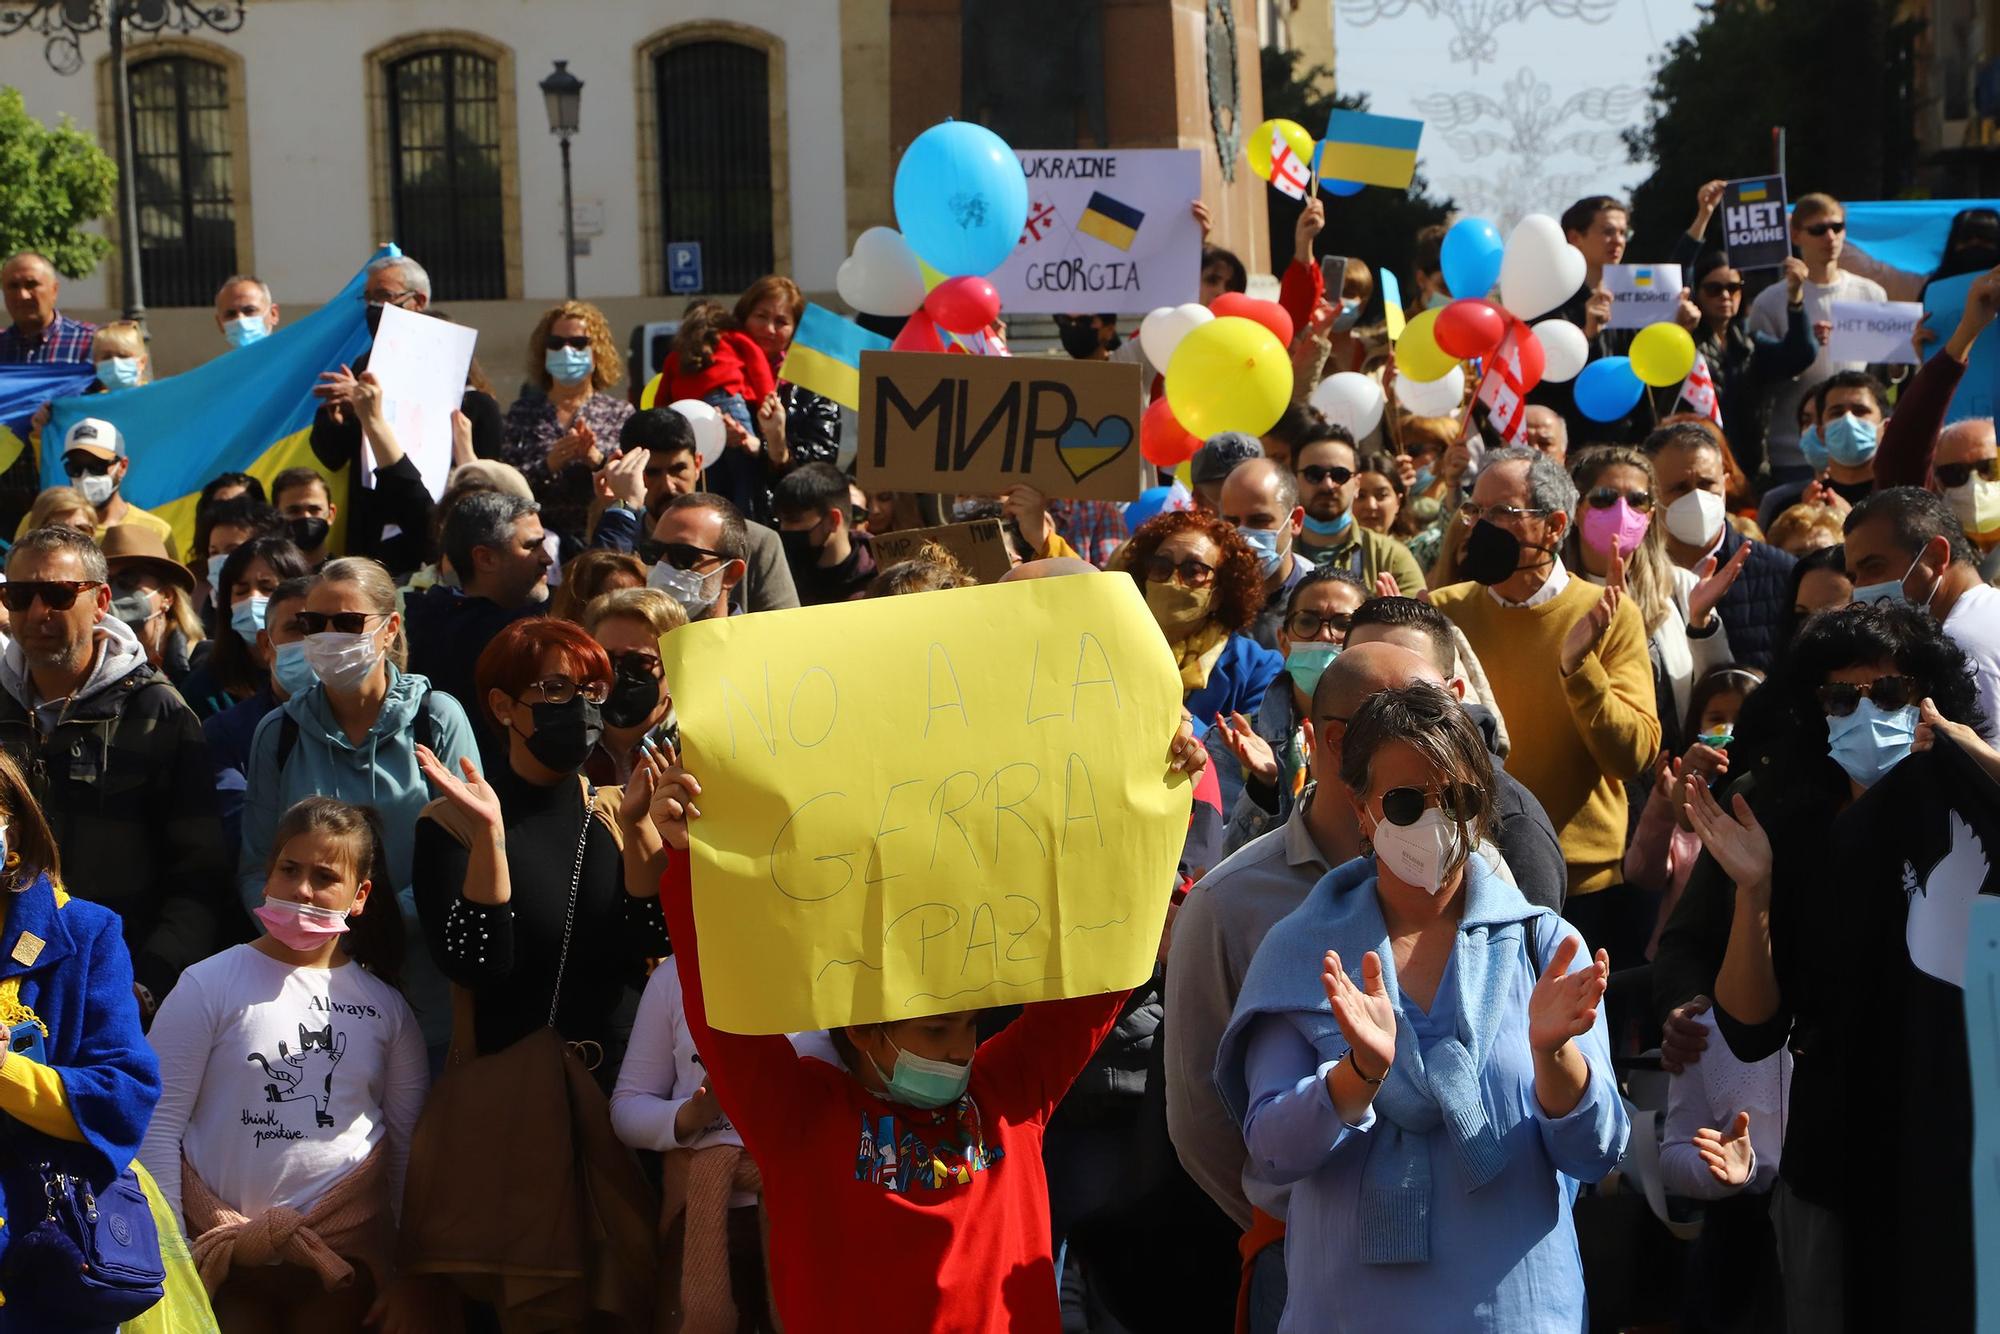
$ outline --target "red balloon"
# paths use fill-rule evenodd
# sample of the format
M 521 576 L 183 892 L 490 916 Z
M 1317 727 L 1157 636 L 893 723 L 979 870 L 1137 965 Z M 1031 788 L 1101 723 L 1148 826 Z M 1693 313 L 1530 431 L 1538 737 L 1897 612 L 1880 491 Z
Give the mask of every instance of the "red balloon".
M 920 309 L 911 316 L 892 342 L 890 350 L 900 352 L 925 352 L 940 353 L 946 351 L 944 342 L 939 336 L 936 326 L 926 310 Z
M 1173 415 L 1167 399 L 1163 395 L 1146 409 L 1141 422 L 1141 451 L 1144 458 L 1158 467 L 1171 470 L 1191 458 L 1203 442 L 1182 427 Z
M 1290 346 L 1294 331 L 1292 318 L 1280 303 L 1253 298 L 1243 293 L 1228 292 L 1218 297 L 1208 307 L 1216 317 L 1236 316 L 1253 320 L 1265 326 L 1286 346 Z
M 1440 312 L 1433 328 L 1433 335 L 1439 349 L 1462 361 L 1485 356 L 1493 351 L 1508 331 L 1508 315 L 1490 302 L 1478 299 L 1460 299 L 1452 302 Z
M 1522 392 L 1532 390 L 1541 382 L 1545 371 L 1545 350 L 1533 330 L 1524 321 L 1510 315 L 1510 327 L 1516 340 L 1521 371 Z
M 984 329 L 998 317 L 1000 306 L 999 293 L 986 278 L 974 274 L 948 278 L 929 293 L 923 308 L 935 322 L 954 334 L 972 334 Z

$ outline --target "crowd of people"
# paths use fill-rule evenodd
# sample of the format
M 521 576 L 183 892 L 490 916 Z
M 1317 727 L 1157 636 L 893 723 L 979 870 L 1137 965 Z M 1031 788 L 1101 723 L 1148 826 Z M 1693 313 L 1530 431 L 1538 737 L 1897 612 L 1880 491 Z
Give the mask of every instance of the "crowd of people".
M 1882 292 L 1845 268 L 1842 205 L 1808 194 L 1792 211 L 1793 258 L 1758 293 L 1709 238 L 1719 182 L 1663 255 L 1692 275 L 1680 312 L 1713 372 L 1719 409 L 1696 415 L 1659 395 L 1604 423 L 1545 385 L 1510 443 L 1475 403 L 1443 418 L 1406 413 L 1365 264 L 1324 291 L 1320 203 L 1306 206 L 1279 296 L 1295 318 L 1296 401 L 1269 433 L 1206 439 L 1176 500 L 1151 517 L 1017 486 L 998 496 L 869 494 L 842 465 L 840 409 L 783 374 L 806 298 L 782 275 L 685 311 L 657 397 L 713 406 L 729 442 L 705 467 L 688 417 L 637 403 L 603 312 L 572 299 L 542 315 L 510 407 L 475 360 L 440 497 L 398 443 L 367 362 L 325 368 L 309 467 L 210 480 L 188 544 L 120 492 L 149 443 L 85 415 L 60 440 L 66 486 L 39 489 L 35 448 L 0 480 L 9 545 L 0 590 L 0 908 L 0 1112 L 0 1329 L 111 1331 L 168 1292 L 235 1332 L 494 1329 L 1402 1330 L 1970 1328 L 1973 1313 L 1971 1080 L 1962 1001 L 1967 917 L 2000 826 L 2000 457 L 1990 419 L 1946 419 L 1974 343 L 2000 314 L 2000 213 L 1961 215 L 1935 277 L 1977 273 L 1955 329 L 1924 330 L 1914 371 L 1832 362 L 1828 303 Z M 660 644 L 693 622 L 974 584 L 946 543 L 885 563 L 884 532 L 998 518 L 1016 578 L 1132 579 L 1184 687 L 1164 768 L 1197 775 L 1176 878 L 1127 890 L 1167 911 L 1155 974 L 1135 991 L 758 1038 L 708 1024 L 686 852 L 701 815 Z M 31 252 L 6 259 L 0 362 L 92 362 L 105 390 L 149 382 L 144 332 L 65 316 L 54 267 Z M 1563 310 L 1601 357 L 1621 351 L 1601 274 L 1627 256 L 1628 207 L 1593 196 L 1562 216 L 1587 278 Z M 162 1259 L 183 1250 L 197 1283 L 99 1264 L 83 1296 L 47 1246 L 123 1244 L 150 1206 Z M 1317 378 L 1342 369 L 1378 376 L 1391 407 L 1362 439 L 1307 404 Z M 217 353 L 278 329 L 275 294 L 245 275 L 216 294 Z M 1111 314 L 1062 317 L 1060 356 L 1145 361 Z M 437 315 L 419 261 L 372 264 L 364 300 Z M 1434 228 L 1417 237 L 1416 307 L 1448 302 Z M 1855 1153 L 1853 1091 L 1865 1089 L 1898 1143 Z M 1246 288 L 1245 265 L 1212 243 L 1202 257 L 1203 297 Z

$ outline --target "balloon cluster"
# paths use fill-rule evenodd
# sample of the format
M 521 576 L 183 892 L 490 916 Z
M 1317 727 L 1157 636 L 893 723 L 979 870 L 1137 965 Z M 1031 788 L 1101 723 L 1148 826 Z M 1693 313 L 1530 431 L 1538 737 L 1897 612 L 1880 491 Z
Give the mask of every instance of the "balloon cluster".
M 1205 438 L 1227 430 L 1259 435 L 1273 427 L 1291 400 L 1293 372 L 1288 349 L 1294 332 L 1291 317 L 1278 303 L 1227 292 L 1206 307 L 1196 304 L 1157 308 L 1144 318 L 1138 336 L 1147 361 L 1165 369 L 1165 395 L 1149 407 L 1141 424 L 1141 453 L 1158 467 L 1171 469 L 1190 458 Z

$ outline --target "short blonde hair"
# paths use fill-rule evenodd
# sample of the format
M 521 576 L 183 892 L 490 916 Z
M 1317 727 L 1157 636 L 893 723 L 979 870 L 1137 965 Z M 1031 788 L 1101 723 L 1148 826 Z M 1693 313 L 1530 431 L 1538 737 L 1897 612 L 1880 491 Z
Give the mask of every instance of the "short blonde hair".
M 147 352 L 143 331 L 135 321 L 119 320 L 98 327 L 92 339 L 92 358 L 97 361 L 113 356 L 136 358 L 145 356 Z
M 96 529 L 95 508 L 81 492 L 69 486 L 54 486 L 43 489 L 37 496 L 30 509 L 25 531 L 46 527 L 58 516 L 79 512 L 90 516 L 89 523 L 82 531 L 93 534 Z
M 567 300 L 552 307 L 543 314 L 531 334 L 528 356 L 529 378 L 546 392 L 554 382 L 546 367 L 544 343 L 553 325 L 560 320 L 573 318 L 583 321 L 590 339 L 593 362 L 591 385 L 596 392 L 603 392 L 624 379 L 623 360 L 608 322 L 601 310 L 592 303 L 578 300 Z
M 398 592 L 394 581 L 383 566 L 370 558 L 346 557 L 329 561 L 314 578 L 314 583 L 350 583 L 358 586 L 376 613 L 386 615 L 400 612 Z M 387 657 L 401 671 L 408 667 L 407 627 L 399 620 L 397 630 L 388 648 Z
M 618 617 L 633 619 L 646 625 L 656 638 L 688 624 L 686 612 L 679 602 L 662 590 L 648 587 L 616 590 L 600 595 L 591 600 L 584 609 L 581 623 L 585 631 L 593 636 L 605 620 Z
M 1802 196 L 1793 203 L 1792 225 L 1801 225 L 1816 218 L 1830 214 L 1839 214 L 1844 217 L 1844 206 L 1829 193 L 1813 192 Z

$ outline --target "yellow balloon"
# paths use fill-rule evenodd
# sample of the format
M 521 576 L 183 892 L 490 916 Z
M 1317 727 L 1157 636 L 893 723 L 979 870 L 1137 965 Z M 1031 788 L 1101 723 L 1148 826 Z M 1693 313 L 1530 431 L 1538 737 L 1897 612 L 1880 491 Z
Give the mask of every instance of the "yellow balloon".
M 1292 363 L 1284 345 L 1266 326 L 1244 317 L 1226 316 L 1199 325 L 1183 337 L 1174 352 L 1166 374 L 1166 392 L 1175 418 L 1191 433 L 1204 439 L 1227 430 L 1259 436 L 1276 424 L 1290 402 L 1293 385 Z
M 1409 319 L 1402 335 L 1395 343 L 1396 370 L 1398 374 L 1418 382 L 1432 382 L 1443 378 L 1459 361 L 1437 345 L 1434 334 L 1434 327 L 1440 313 L 1439 309 L 1430 308 Z
M 1634 338 L 1629 351 L 1630 367 L 1642 382 L 1653 387 L 1669 387 L 1683 382 L 1692 371 L 1696 356 L 1696 346 L 1690 333 L 1678 324 L 1670 321 L 1652 324 L 1640 330 Z
M 663 387 L 663 374 L 655 374 L 643 388 L 639 403 L 640 410 L 647 410 L 660 405 L 660 399 Z
M 1272 175 L 1271 148 L 1273 127 L 1280 132 L 1294 155 L 1302 161 L 1311 161 L 1315 141 L 1304 127 L 1288 119 L 1278 118 L 1265 121 L 1256 128 L 1246 145 L 1246 151 L 1253 173 L 1268 183 Z

